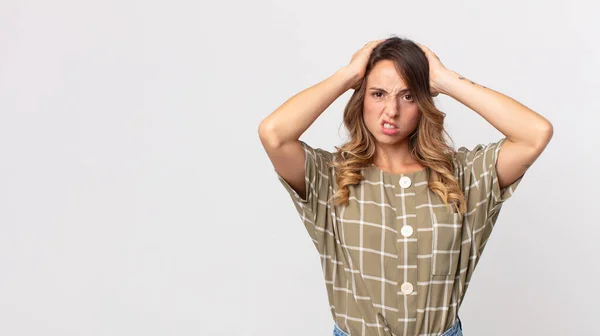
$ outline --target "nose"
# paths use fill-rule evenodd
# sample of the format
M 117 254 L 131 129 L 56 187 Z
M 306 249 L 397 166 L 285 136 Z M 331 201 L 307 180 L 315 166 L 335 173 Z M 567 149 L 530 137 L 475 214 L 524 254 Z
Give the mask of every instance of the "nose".
M 391 99 L 388 98 L 385 105 L 384 111 L 387 116 L 391 119 L 395 118 L 398 114 L 398 103 L 394 96 L 390 95 Z

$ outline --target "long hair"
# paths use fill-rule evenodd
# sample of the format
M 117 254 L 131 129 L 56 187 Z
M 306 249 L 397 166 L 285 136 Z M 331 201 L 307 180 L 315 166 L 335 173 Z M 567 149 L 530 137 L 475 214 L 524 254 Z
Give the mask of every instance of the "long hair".
M 441 198 L 448 208 L 451 203 L 459 213 L 464 214 L 466 210 L 465 199 L 453 172 L 453 157 L 456 151 L 444 141 L 444 133 L 450 138 L 443 125 L 446 114 L 435 107 L 430 91 L 429 74 L 429 65 L 426 56 L 416 43 L 410 40 L 394 36 L 387 39 L 374 48 L 369 59 L 363 79 L 352 95 L 344 110 L 343 123 L 349 133 L 349 140 L 336 148 L 335 157 L 331 164 L 335 169 L 338 189 L 332 197 L 334 205 L 348 205 L 349 185 L 357 184 L 365 178 L 360 174 L 360 169 L 373 163 L 376 150 L 376 140 L 365 124 L 363 116 L 363 104 L 365 96 L 367 78 L 376 63 L 382 60 L 389 60 L 393 62 L 399 74 L 406 84 L 421 113 L 418 125 L 409 137 L 409 149 L 412 157 L 430 171 L 428 187 Z

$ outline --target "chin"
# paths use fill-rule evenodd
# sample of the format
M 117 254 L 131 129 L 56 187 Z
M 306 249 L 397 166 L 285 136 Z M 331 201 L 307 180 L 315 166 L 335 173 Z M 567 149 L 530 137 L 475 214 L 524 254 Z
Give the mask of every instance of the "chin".
M 375 137 L 376 139 L 379 143 L 391 145 L 392 144 L 400 143 L 405 140 L 404 136 L 400 134 L 397 134 L 393 136 L 383 135 L 377 136 Z

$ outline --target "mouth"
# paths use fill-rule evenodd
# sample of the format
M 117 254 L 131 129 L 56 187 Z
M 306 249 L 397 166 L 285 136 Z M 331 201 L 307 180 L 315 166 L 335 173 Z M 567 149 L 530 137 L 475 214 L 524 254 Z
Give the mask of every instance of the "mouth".
M 399 127 L 395 124 L 390 122 L 383 121 L 385 122 L 381 122 L 381 127 L 383 127 L 387 129 L 396 129 Z M 387 127 L 386 125 L 387 123 Z
M 383 134 L 390 135 L 390 136 L 393 135 L 398 134 L 399 130 L 398 127 L 393 124 L 389 124 L 393 126 L 393 127 L 388 126 L 384 126 L 384 125 L 388 125 L 388 123 L 382 123 L 381 126 L 381 131 Z

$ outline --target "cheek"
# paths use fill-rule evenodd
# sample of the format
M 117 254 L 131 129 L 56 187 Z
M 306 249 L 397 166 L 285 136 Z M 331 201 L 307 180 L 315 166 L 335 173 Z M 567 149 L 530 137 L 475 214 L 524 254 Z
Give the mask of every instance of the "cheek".
M 371 100 L 365 100 L 364 104 L 363 105 L 363 112 L 366 117 L 370 118 L 375 117 L 373 118 L 378 118 L 383 108 L 381 103 Z
M 365 107 L 363 114 L 363 117 L 366 124 L 369 128 L 376 127 L 378 126 L 380 115 L 378 114 L 376 109 Z
M 401 114 L 401 118 L 402 117 L 406 118 L 407 121 L 410 120 L 418 119 L 420 113 L 416 104 L 407 105 L 408 105 L 403 106 Z

